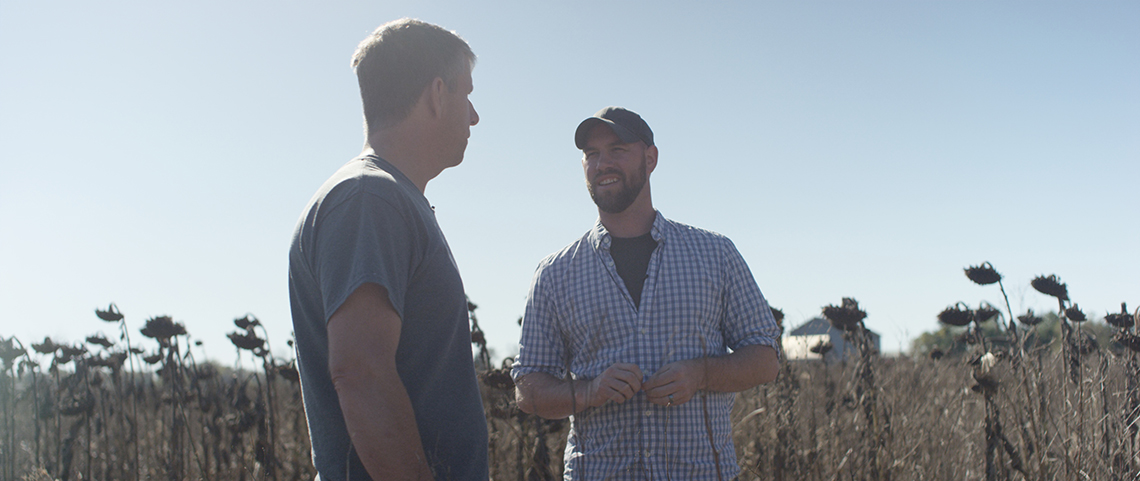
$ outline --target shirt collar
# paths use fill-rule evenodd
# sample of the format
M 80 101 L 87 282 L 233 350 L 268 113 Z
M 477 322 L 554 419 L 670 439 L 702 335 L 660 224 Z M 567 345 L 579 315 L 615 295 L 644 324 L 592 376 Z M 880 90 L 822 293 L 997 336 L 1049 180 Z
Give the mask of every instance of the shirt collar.
M 596 249 L 609 251 L 612 243 L 612 236 L 604 226 L 599 218 L 596 222 L 594 227 L 586 234 L 590 245 Z M 650 233 L 653 239 L 659 244 L 665 241 L 668 222 L 662 215 L 659 210 L 655 210 L 655 218 Z

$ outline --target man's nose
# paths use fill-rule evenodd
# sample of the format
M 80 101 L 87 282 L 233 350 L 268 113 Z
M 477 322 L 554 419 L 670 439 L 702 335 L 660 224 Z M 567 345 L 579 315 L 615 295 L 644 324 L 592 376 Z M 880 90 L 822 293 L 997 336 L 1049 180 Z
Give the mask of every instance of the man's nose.
M 470 114 L 470 125 L 474 126 L 480 121 L 479 116 L 472 103 L 469 100 Z

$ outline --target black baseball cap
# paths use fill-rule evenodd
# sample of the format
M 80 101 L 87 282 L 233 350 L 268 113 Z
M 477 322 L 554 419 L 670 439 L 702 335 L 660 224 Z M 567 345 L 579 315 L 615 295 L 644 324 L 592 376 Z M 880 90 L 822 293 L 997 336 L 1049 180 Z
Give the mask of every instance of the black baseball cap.
M 582 121 L 577 128 L 575 135 L 575 144 L 578 149 L 583 149 L 591 129 L 600 123 L 607 124 L 624 143 L 632 143 L 638 141 L 644 142 L 646 146 L 654 146 L 653 132 L 640 115 L 624 108 L 611 106 L 602 109 L 590 117 Z

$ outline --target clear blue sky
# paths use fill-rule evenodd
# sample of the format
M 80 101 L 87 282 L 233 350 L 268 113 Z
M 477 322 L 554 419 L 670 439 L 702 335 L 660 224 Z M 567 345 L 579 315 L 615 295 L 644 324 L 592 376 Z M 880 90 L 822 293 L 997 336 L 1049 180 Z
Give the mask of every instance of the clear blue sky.
M 499 357 L 513 352 L 530 277 L 539 260 L 580 236 L 595 220 L 571 134 L 579 121 L 605 105 L 622 105 L 642 113 L 657 134 L 661 163 L 651 178 L 655 204 L 668 217 L 724 233 L 735 241 L 768 299 L 795 327 L 846 295 L 858 298 L 888 351 L 908 347 L 912 337 L 936 327 L 935 314 L 953 302 L 999 301 L 997 290 L 971 285 L 961 268 L 988 260 L 1005 274 L 1015 311 L 1055 305 L 1028 286 L 1033 275 L 1057 273 L 1080 306 L 1099 315 L 1125 301 L 1140 307 L 1140 2 L 493 2 L 217 2 L 53 2 L 5 0 L 0 9 L 0 336 L 78 341 L 97 330 L 113 333 L 92 311 L 116 301 L 136 333 L 146 318 L 167 313 L 185 324 L 211 358 L 232 362 L 231 320 L 251 312 L 266 323 L 279 356 L 291 327 L 286 282 L 289 237 L 304 204 L 328 175 L 360 151 L 363 138 L 357 86 L 348 62 L 355 45 L 380 23 L 409 15 L 453 29 L 467 39 L 479 57 L 472 99 L 480 114 L 463 164 L 440 175 L 427 189 L 489 338 Z

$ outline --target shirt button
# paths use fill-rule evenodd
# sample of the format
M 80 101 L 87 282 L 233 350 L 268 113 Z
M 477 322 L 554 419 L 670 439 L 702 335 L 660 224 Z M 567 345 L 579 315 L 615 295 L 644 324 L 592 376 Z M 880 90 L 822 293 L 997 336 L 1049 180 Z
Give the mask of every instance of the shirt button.
M 652 452 L 650 450 L 646 450 L 645 455 L 646 457 L 650 457 L 652 456 Z
M 644 414 L 648 417 L 651 416 L 652 416 L 652 410 L 650 409 L 648 410 L 646 410 Z
M 646 332 L 646 330 L 644 329 L 640 329 L 640 333 L 643 334 L 647 333 Z

